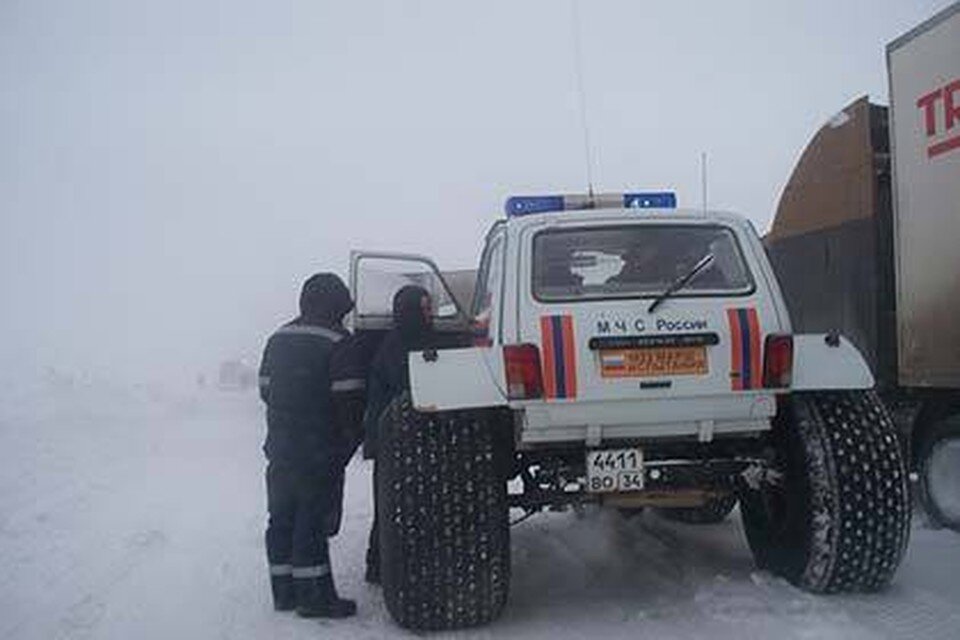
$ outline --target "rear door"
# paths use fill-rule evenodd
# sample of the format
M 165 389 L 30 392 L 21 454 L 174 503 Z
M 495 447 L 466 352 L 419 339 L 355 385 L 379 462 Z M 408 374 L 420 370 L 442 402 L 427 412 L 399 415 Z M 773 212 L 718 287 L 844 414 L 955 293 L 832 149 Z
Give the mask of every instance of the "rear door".
M 780 330 L 776 312 L 750 255 L 734 227 L 705 219 L 642 219 L 619 217 L 603 223 L 553 222 L 524 230 L 521 290 L 525 312 L 521 320 L 521 340 L 540 346 L 547 403 L 542 426 L 584 423 L 623 424 L 717 419 L 738 420 L 772 415 L 772 396 L 761 389 L 763 335 Z M 673 295 L 650 309 L 657 297 L 699 265 L 699 273 Z

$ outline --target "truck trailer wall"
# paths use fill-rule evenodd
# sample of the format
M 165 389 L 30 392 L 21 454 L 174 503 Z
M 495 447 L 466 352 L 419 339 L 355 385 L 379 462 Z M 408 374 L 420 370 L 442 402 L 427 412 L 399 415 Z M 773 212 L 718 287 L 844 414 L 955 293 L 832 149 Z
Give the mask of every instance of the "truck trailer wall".
M 913 387 L 960 387 L 960 3 L 956 3 L 887 47 L 892 112 L 891 139 L 893 146 L 898 317 L 899 377 L 901 385 Z
M 895 327 L 889 162 L 886 108 L 872 104 L 862 97 L 831 118 L 814 136 L 803 153 L 784 190 L 771 231 L 764 242 L 787 302 L 794 330 L 801 333 L 841 332 L 861 351 L 882 387 L 896 384 Z

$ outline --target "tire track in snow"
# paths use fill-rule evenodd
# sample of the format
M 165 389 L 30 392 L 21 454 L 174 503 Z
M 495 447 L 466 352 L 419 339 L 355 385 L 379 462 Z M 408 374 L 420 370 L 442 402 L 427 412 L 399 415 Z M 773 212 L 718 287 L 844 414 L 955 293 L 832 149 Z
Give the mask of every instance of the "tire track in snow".
M 100 573 L 84 589 L 85 593 L 71 604 L 57 622 L 58 631 L 54 637 L 75 639 L 93 636 L 106 610 L 111 595 L 130 574 L 162 551 L 168 542 L 166 534 L 157 529 L 146 529 L 131 535 L 127 540 L 127 552 Z
M 862 595 L 842 596 L 838 598 L 844 609 L 876 631 L 879 637 L 894 638 L 937 639 L 960 637 L 960 613 L 957 609 L 957 603 L 946 601 L 936 594 L 924 590 L 911 588 L 899 589 L 893 587 L 890 591 L 874 595 Z

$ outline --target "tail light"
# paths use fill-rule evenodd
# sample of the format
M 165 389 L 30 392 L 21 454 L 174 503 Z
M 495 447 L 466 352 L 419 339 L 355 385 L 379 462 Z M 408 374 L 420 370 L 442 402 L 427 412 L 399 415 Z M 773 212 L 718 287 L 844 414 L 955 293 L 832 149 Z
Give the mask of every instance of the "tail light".
M 766 336 L 764 352 L 764 375 L 763 382 L 765 388 L 788 388 L 792 381 L 793 355 L 793 344 L 792 335 L 776 334 Z
M 534 399 L 543 397 L 543 389 L 539 351 L 536 345 L 529 344 L 504 345 L 504 361 L 508 399 L 513 400 Z

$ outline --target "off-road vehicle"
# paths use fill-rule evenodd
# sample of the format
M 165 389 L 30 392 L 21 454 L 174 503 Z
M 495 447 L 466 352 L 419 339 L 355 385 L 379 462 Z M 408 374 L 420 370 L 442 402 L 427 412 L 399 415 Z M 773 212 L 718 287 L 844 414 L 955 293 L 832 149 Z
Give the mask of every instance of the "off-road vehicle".
M 749 220 L 737 215 L 676 209 L 673 193 L 510 197 L 504 218 L 488 232 L 469 309 L 464 310 L 429 258 L 358 251 L 351 258 L 351 282 L 357 301 L 353 325 L 371 344 L 388 323 L 390 294 L 403 283 L 418 282 L 434 292 L 438 330 L 449 332 L 450 346 L 409 354 L 411 393 L 395 399 L 382 415 L 377 484 L 384 597 L 397 623 L 412 629 L 446 629 L 487 623 L 499 615 L 507 599 L 510 576 L 509 514 L 590 503 L 624 510 L 651 507 L 689 522 L 718 522 L 738 505 L 756 563 L 813 592 L 872 591 L 887 585 L 899 564 L 908 538 L 910 514 L 907 480 L 898 440 L 888 414 L 873 392 L 874 377 L 858 351 L 841 334 L 792 334 L 787 309 L 759 238 Z

